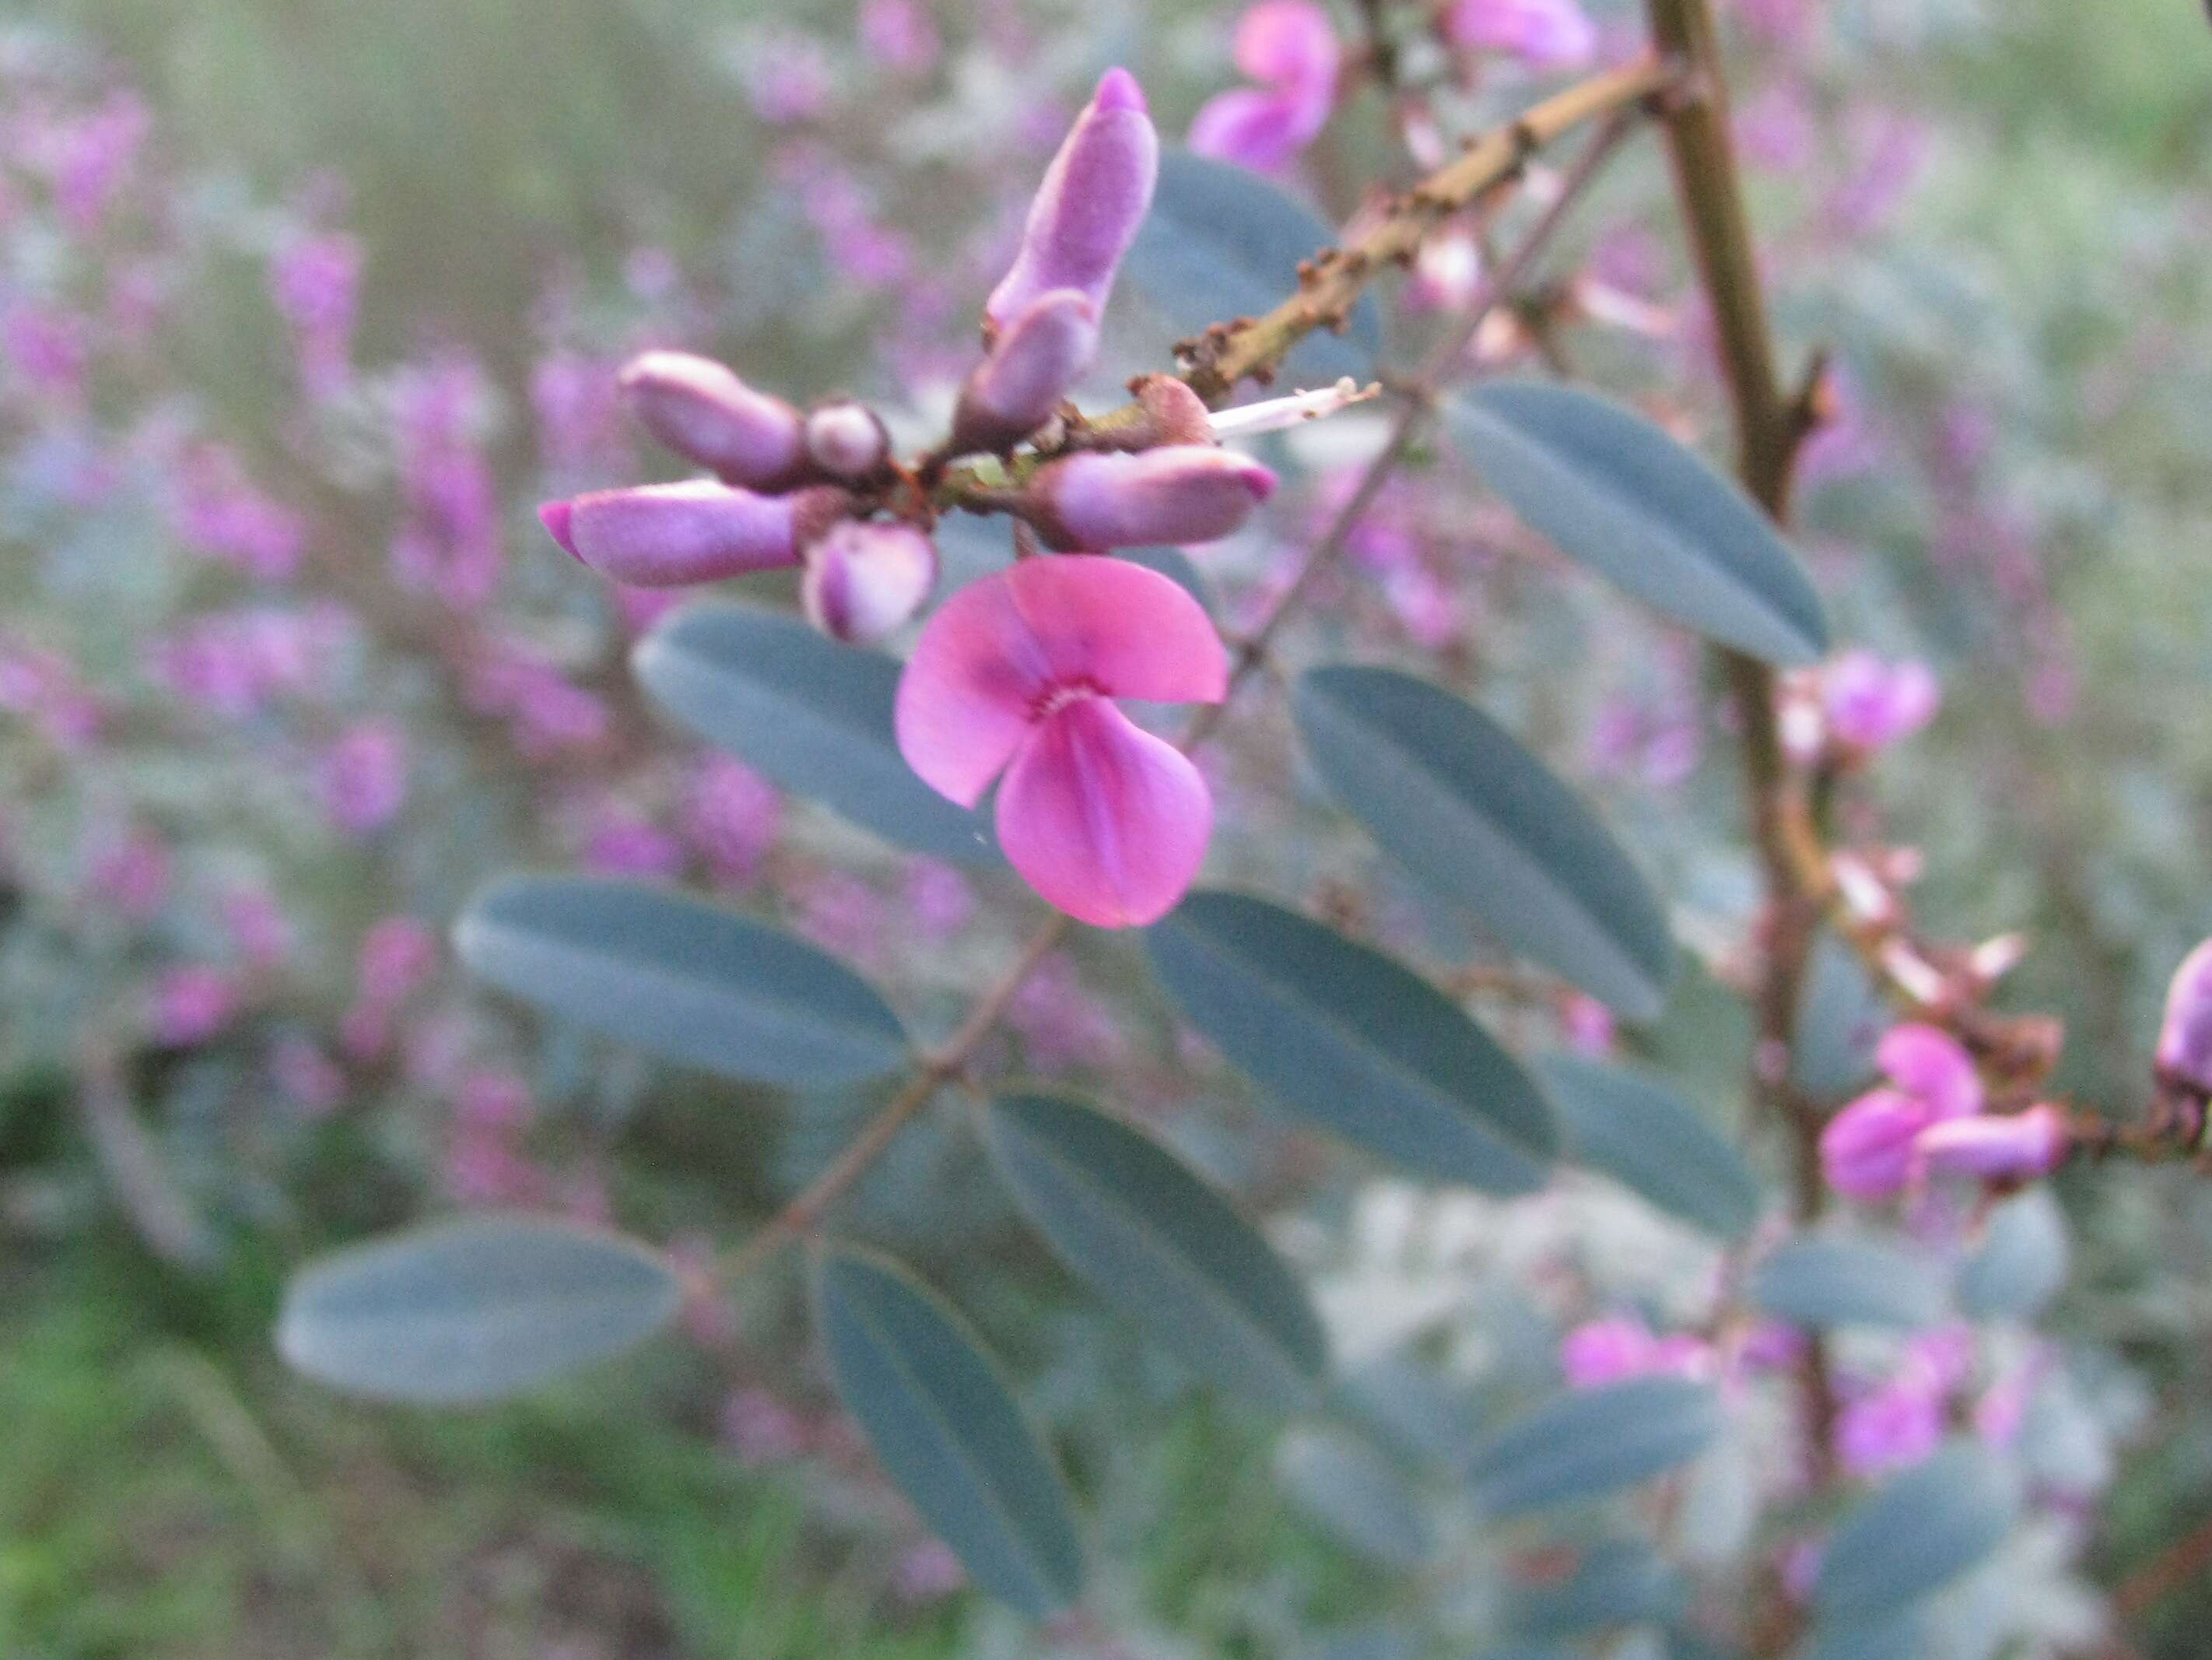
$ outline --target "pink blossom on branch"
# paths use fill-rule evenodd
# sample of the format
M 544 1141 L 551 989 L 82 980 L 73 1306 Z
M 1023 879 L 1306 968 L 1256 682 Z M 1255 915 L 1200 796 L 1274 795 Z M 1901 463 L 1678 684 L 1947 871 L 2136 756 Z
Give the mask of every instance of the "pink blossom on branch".
M 1200 107 L 1188 137 L 1191 150 L 1265 173 L 1279 172 L 1308 147 L 1325 125 L 1334 103 L 1340 60 L 1340 48 L 1326 11 L 1310 0 L 1262 0 L 1242 15 L 1232 48 L 1237 68 L 1259 86 L 1224 91 Z
M 1821 672 L 1820 690 L 1830 732 L 1838 742 L 1854 750 L 1872 752 L 1915 734 L 1932 721 L 1941 702 L 1942 690 L 1931 669 L 1916 660 L 1889 662 L 1863 649 L 1844 653 Z
M 895 711 L 898 743 L 909 764 L 934 790 L 968 807 L 1004 772 L 997 812 L 1000 841 L 1014 868 L 1047 900 L 1081 921 L 1108 927 L 1148 924 L 1173 907 L 1194 879 L 1210 839 L 1213 812 L 1208 789 L 1194 764 L 1171 745 L 1132 724 L 1112 701 L 1218 702 L 1227 693 L 1227 654 L 1201 606 L 1171 580 L 1136 564 L 1097 556 L 1026 559 L 955 594 L 926 626 L 900 684 Z
M 1574 0 L 1457 0 L 1444 13 L 1441 24 L 1446 39 L 1459 46 L 1511 53 L 1538 70 L 1572 68 L 1589 62 L 1597 51 L 1597 30 Z

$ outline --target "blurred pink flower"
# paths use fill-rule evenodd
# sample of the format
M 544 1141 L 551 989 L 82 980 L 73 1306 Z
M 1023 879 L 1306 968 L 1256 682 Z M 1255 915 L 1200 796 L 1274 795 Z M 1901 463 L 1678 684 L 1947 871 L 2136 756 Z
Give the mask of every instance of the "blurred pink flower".
M 1233 51 L 1237 69 L 1259 85 L 1218 94 L 1200 109 L 1188 135 L 1190 149 L 1264 173 L 1280 172 L 1306 149 L 1326 125 L 1334 102 L 1341 54 L 1327 12 L 1312 0 L 1261 0 L 1244 11 L 1236 32 Z
M 355 837 L 367 836 L 391 824 L 402 810 L 407 796 L 409 747 L 405 734 L 395 723 L 380 720 L 362 722 L 347 730 L 324 755 L 319 771 L 319 788 L 325 810 L 338 830 Z
M 154 1041 L 166 1047 L 184 1048 L 207 1042 L 228 1025 L 240 1009 L 237 987 L 227 974 L 211 966 L 192 964 L 166 970 L 155 981 L 149 1002 L 149 1018 Z
M 1443 14 L 1442 26 L 1446 40 L 1459 46 L 1511 53 L 1539 70 L 1565 69 L 1588 63 L 1597 52 L 1597 31 L 1575 0 L 1454 0 Z

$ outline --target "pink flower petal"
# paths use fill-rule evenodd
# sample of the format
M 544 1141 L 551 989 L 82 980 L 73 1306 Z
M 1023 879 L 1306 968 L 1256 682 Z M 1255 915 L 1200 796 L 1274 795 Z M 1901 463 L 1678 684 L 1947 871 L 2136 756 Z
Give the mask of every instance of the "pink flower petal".
M 1244 11 L 1236 32 L 1232 55 L 1238 69 L 1252 81 L 1286 88 L 1321 88 L 1333 93 L 1339 67 L 1340 50 L 1327 12 L 1312 0 L 1262 0 Z
M 1957 1041 L 1938 1028 L 1923 1024 L 1909 1024 L 1893 1028 L 1882 1038 L 1875 1054 L 1878 1066 L 1899 1088 L 1924 1102 L 1934 1118 L 1944 1119 L 1964 1116 L 1980 1111 L 1984 1089 L 1972 1058 Z
M 1165 741 L 1140 730 L 1103 697 L 1084 697 L 1052 714 L 1016 755 L 999 796 L 998 829 L 1001 845 L 1016 870 L 1049 903 L 1082 921 L 1104 928 L 1153 922 L 1182 899 L 1203 860 L 1213 823 L 1207 787 L 1191 762 Z
M 1911 1182 L 1915 1166 L 1915 1140 L 1929 1122 L 1929 1109 L 1917 1097 L 1879 1089 L 1856 1099 L 1840 1111 L 1825 1128 L 1819 1141 L 1823 1171 L 1830 1185 L 1847 1197 L 1863 1201 L 1880 1201 L 1900 1193 Z
M 1225 91 L 1207 100 L 1197 112 L 1188 137 L 1188 148 L 1194 153 L 1264 173 L 1279 173 L 1306 147 L 1318 129 L 1307 102 L 1284 93 L 1245 88 Z

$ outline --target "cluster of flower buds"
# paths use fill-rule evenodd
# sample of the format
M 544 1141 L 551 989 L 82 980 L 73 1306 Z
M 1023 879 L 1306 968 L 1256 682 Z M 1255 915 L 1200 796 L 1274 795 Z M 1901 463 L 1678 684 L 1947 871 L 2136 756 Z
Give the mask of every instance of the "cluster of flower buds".
M 1793 759 L 1802 764 L 1857 765 L 1875 753 L 1911 737 L 1932 722 L 1942 702 L 1942 687 L 1926 664 L 1912 660 L 1888 661 L 1863 648 L 1843 654 L 1816 671 L 1792 677 L 1785 688 L 1781 709 L 1783 739 Z
M 712 475 L 683 482 L 594 492 L 541 508 L 546 528 L 576 558 L 616 581 L 648 587 L 690 585 L 781 566 L 800 569 L 802 603 L 816 627 L 844 642 L 877 642 L 920 614 L 937 582 L 933 494 L 957 505 L 1016 515 L 1057 556 L 1214 540 L 1239 530 L 1276 485 L 1268 468 L 1222 448 L 1213 417 L 1186 384 L 1159 375 L 1139 383 L 1136 409 L 1110 423 L 1086 424 L 1065 400 L 1098 351 L 1101 320 L 1120 265 L 1150 209 L 1159 149 L 1141 90 L 1126 70 L 1108 71 L 1050 164 L 1027 216 L 1016 258 L 983 307 L 984 355 L 961 389 L 947 440 L 919 462 L 901 466 L 875 414 L 843 399 L 804 412 L 710 361 L 673 351 L 648 351 L 625 369 L 621 386 L 632 414 L 655 439 Z M 1194 877 L 1211 833 L 1212 806 L 1203 779 L 1181 752 L 1129 722 L 1112 700 L 1214 702 L 1225 693 L 1227 657 L 1211 621 L 1180 587 L 1142 566 L 1102 556 L 1035 556 L 974 584 L 943 606 L 918 637 L 897 699 L 898 741 L 919 775 L 948 798 L 971 806 L 1000 774 L 999 838 L 1014 867 L 1054 905 L 1101 927 L 1148 923 L 1171 908 Z M 1316 417 L 1364 395 L 1346 384 L 1237 417 L 1246 431 Z M 1006 488 L 939 491 L 951 463 L 978 453 L 1009 457 L 1027 443 Z
M 2048 1174 L 2065 1160 L 2073 1144 L 2066 1116 L 2057 1107 L 2042 1102 L 2010 1114 L 1986 1112 L 1986 1090 L 1974 1059 L 1955 1038 L 1935 1026 L 1911 1023 L 1893 1028 L 1881 1041 L 1875 1058 L 1888 1083 L 1854 1100 L 1828 1123 L 1820 1140 L 1823 1169 L 1829 1184 L 1850 1199 L 1869 1202 L 1892 1198 L 1936 1177 L 1954 1177 L 1996 1183 L 2020 1182 Z

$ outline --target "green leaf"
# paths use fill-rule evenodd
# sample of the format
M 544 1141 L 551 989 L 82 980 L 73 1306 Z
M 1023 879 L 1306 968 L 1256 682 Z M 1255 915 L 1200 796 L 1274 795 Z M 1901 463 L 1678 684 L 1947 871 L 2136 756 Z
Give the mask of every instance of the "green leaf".
M 1661 1081 L 1644 1073 L 1568 1055 L 1552 1055 L 1539 1060 L 1536 1069 L 1562 1114 L 1571 1157 L 1612 1177 L 1660 1208 L 1723 1239 L 1739 1238 L 1756 1222 L 1765 1205 L 1759 1180 L 1735 1149 Z
M 1754 657 L 1784 666 L 1810 664 L 1826 652 L 1828 634 L 1823 609 L 1808 576 L 1771 521 L 1740 489 L 1651 423 L 1618 404 L 1574 387 L 1509 380 L 1482 386 L 1460 397 L 1448 410 L 1447 423 L 1457 449 L 1520 517 L 1571 557 L 1589 567 L 1662 615 Z
M 816 948 L 764 925 L 639 884 L 596 879 L 517 876 L 497 880 L 477 895 L 454 927 L 456 951 L 467 967 L 497 988 L 576 1025 L 672 1061 L 732 1077 L 789 1085 L 847 1084 L 880 1076 L 908 1060 L 904 1034 L 895 1014 L 867 983 Z
M 480 1403 L 522 1391 L 630 1347 L 671 1322 L 683 1301 L 680 1282 L 665 1257 L 630 1240 L 544 1217 L 485 1215 L 440 1223 L 337 1253 L 303 1268 L 286 1291 L 276 1331 L 276 1349 L 294 1369 L 339 1389 L 376 1399 L 434 1404 Z
M 2024 1191 L 1997 1206 L 1990 1215 L 1981 1247 L 1961 1265 L 1957 1287 L 1961 1310 L 1973 1319 L 2033 1318 L 2063 1286 L 2070 1266 L 2070 1250 L 2066 1220 L 2058 1202 L 2046 1189 L 2039 1187 Z
M 1833 934 L 1824 931 L 1813 952 L 1794 1029 L 1791 1080 L 1796 1091 L 1817 1105 L 1839 1103 L 1863 1091 L 1876 1078 L 1875 1050 L 1892 1018 L 1887 1006 L 1853 949 Z
M 1408 1569 L 1428 1557 L 1434 1542 L 1420 1501 L 1388 1462 L 1363 1444 L 1336 1432 L 1305 1429 L 1285 1436 L 1278 1449 L 1275 1462 L 1276 1479 L 1296 1507 L 1343 1545 L 1382 1566 Z
M 1493 1519 L 1509 1518 L 1550 1507 L 1600 1499 L 1636 1486 L 1695 1458 L 1721 1430 L 1723 1413 L 1711 1388 L 1682 1379 L 1654 1376 L 1561 1395 L 1498 1433 L 1478 1451 L 1470 1470 L 1477 1503 Z
M 987 1145 L 1024 1211 L 1062 1258 L 1102 1296 L 1150 1327 L 1155 1337 L 1198 1371 L 1225 1386 L 1287 1410 L 1308 1404 L 1328 1361 L 1326 1337 L 1299 1282 L 1231 1205 L 1151 1138 L 1085 1104 L 1057 1097 L 1018 1094 L 994 1101 L 986 1117 Z
M 1993 1553 L 2010 1533 L 2018 1518 L 2021 1498 L 2016 1478 L 1984 1450 L 1971 1443 L 1955 1441 L 1855 1506 L 1838 1524 L 1826 1548 L 1813 1602 L 1821 1624 L 1855 1625 L 1886 1620 L 1944 1586 Z
M 1214 323 L 1265 314 L 1298 290 L 1297 266 L 1337 240 L 1332 229 L 1280 189 L 1246 169 L 1172 148 L 1164 154 L 1152 210 L 1123 265 L 1128 281 L 1173 331 L 1194 337 Z M 1362 296 L 1343 335 L 1316 330 L 1290 353 L 1284 366 L 1289 380 L 1304 381 L 1370 374 L 1383 344 L 1380 313 L 1371 296 Z
M 1153 970 L 1187 1019 L 1283 1106 L 1358 1145 L 1419 1171 L 1501 1195 L 1531 1191 L 1542 1184 L 1558 1140 L 1549 1105 L 1520 1065 L 1443 994 L 1395 961 L 1297 914 L 1252 896 L 1212 890 L 1194 893 L 1146 934 Z
M 1424 882 L 1466 906 L 1510 947 L 1553 970 L 1633 1020 L 1650 1020 L 1662 1009 L 1674 970 L 1674 952 L 1663 912 L 1630 860 L 1580 800 L 1498 725 L 1462 701 L 1423 680 L 1381 668 L 1337 666 L 1307 672 L 1294 691 L 1293 710 L 1308 755 L 1332 794 L 1382 846 Z
M 991 864 L 1000 858 L 987 813 L 963 809 L 931 789 L 909 769 L 896 743 L 892 709 L 902 666 L 888 654 L 831 642 L 797 617 L 736 603 L 694 602 L 659 623 L 640 642 L 633 654 L 634 673 L 654 700 L 692 732 L 742 759 L 778 785 L 823 803 L 848 819 L 906 848 L 968 864 Z
M 1687 1600 L 1685 1582 L 1645 1543 L 1624 1540 L 1603 1541 L 1585 1551 L 1569 1578 L 1561 1583 L 1518 1590 L 1510 1598 L 1508 1624 L 1518 1634 L 1534 1640 L 1555 1640 L 1581 1637 L 1673 1617 Z
M 817 1262 L 815 1288 L 817 1320 L 840 1398 L 864 1431 L 884 1468 L 981 1588 L 1031 1617 L 1042 1619 L 1066 1607 L 1080 1592 L 1084 1562 L 1066 1492 L 1051 1457 L 1024 1419 L 999 1369 L 963 1321 L 898 1266 L 871 1252 L 838 1246 Z
M 1752 1302 L 1762 1310 L 1781 1320 L 1814 1328 L 1862 1324 L 1914 1329 L 1937 1323 L 1947 1312 L 1943 1284 L 1922 1259 L 1890 1246 L 1832 1238 L 1808 1237 L 1788 1242 L 1773 1251 L 1754 1272 L 1748 1289 Z

